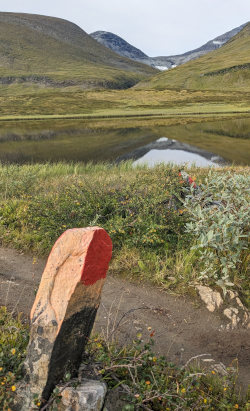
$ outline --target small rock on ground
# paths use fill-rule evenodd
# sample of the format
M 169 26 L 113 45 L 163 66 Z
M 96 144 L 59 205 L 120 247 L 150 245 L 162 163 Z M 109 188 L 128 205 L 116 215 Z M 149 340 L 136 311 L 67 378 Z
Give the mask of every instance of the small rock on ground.
M 104 402 L 107 391 L 107 387 L 105 383 L 99 381 L 93 380 L 83 380 L 81 384 L 77 388 L 71 387 L 67 387 L 62 391 L 61 395 L 62 395 L 60 403 L 56 405 L 58 411 L 101 411 L 103 407 Z

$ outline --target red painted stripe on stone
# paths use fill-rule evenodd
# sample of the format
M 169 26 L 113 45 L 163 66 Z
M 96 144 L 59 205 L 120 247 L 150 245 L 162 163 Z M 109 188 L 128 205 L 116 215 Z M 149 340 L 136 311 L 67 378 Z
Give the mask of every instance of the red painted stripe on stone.
M 87 253 L 82 271 L 81 280 L 84 285 L 91 285 L 95 284 L 99 280 L 105 278 L 112 255 L 112 242 L 107 232 L 103 229 L 100 228 L 93 231 L 93 237 L 91 242 L 88 247 Z

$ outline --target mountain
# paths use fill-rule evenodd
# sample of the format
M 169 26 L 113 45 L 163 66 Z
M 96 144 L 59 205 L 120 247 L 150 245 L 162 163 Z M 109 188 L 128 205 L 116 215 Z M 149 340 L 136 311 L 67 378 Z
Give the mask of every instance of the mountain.
M 140 50 L 130 44 L 119 36 L 109 32 L 103 31 L 97 31 L 89 35 L 101 44 L 117 53 L 118 54 L 125 57 L 136 60 L 147 59 L 148 57 L 147 55 Z
M 146 88 L 162 90 L 165 89 L 182 89 L 205 90 L 221 90 L 225 91 L 230 90 L 250 91 L 250 23 L 248 23 L 239 33 L 228 41 L 221 47 L 202 56 L 177 67 L 161 73 L 155 76 L 149 80 L 138 85 L 138 88 Z
M 77 25 L 62 19 L 38 15 L 0 12 L 0 84 L 23 83 L 41 83 L 48 86 L 68 86 L 77 84 L 85 88 L 96 87 L 126 88 L 131 86 L 140 80 L 155 73 L 155 69 L 120 56 L 105 47 L 97 42 Z
M 197 58 L 221 47 L 233 37 L 237 34 L 245 27 L 247 23 L 244 24 L 232 30 L 221 35 L 215 38 L 198 48 L 179 55 L 164 57 L 165 56 L 159 57 L 154 57 L 155 66 L 165 66 L 169 68 L 183 64 L 189 61 Z
M 197 58 L 211 51 L 213 51 L 219 48 L 237 34 L 245 27 L 246 23 L 223 34 L 217 37 L 198 48 L 180 55 L 168 56 L 150 57 L 124 40 L 120 37 L 112 33 L 104 31 L 98 31 L 90 34 L 95 40 L 119 54 L 159 69 L 164 70 L 180 65 Z
M 101 44 L 115 52 L 120 55 L 131 59 L 141 63 L 146 64 L 154 68 L 162 69 L 166 69 L 166 67 L 163 68 L 161 64 L 158 68 L 157 65 L 157 61 L 154 61 L 154 58 L 149 57 L 143 52 L 126 41 L 124 39 L 113 33 L 105 31 L 95 31 L 89 35 Z M 171 63 L 170 66 L 171 68 Z

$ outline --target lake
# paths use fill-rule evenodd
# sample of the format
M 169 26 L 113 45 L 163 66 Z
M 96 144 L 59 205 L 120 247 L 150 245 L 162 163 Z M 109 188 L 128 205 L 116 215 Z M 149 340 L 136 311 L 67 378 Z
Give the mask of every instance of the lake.
M 212 165 L 216 166 L 232 163 L 246 165 L 250 165 L 250 118 L 246 118 L 173 125 L 156 125 L 149 121 L 140 126 L 137 121 L 135 127 L 129 123 L 116 121 L 60 120 L 51 120 L 4 122 L 0 122 L 0 161 L 4 163 L 18 163 L 70 161 L 96 162 L 103 161 L 118 162 L 131 159 L 136 163 L 145 163 L 151 166 L 160 162 L 171 162 L 177 164 L 194 163 L 200 166 Z

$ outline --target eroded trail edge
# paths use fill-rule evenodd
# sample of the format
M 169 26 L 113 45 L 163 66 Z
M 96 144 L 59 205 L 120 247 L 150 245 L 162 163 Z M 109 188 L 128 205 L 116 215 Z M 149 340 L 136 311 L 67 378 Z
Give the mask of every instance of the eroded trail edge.
M 239 382 L 245 389 L 250 381 L 250 331 L 243 329 L 229 331 L 221 330 L 222 319 L 202 306 L 197 307 L 196 303 L 188 298 L 174 296 L 150 286 L 141 284 L 133 284 L 124 280 L 108 276 L 102 293 L 101 308 L 98 313 L 94 328 L 95 332 L 102 332 L 109 338 L 115 337 L 121 344 L 128 344 L 139 331 L 145 340 L 149 337 L 150 332 L 154 330 L 155 352 L 166 356 L 170 360 L 181 365 L 186 363 L 193 356 L 204 354 L 210 354 L 211 358 L 228 366 L 237 358 L 239 366 Z M 29 315 L 46 261 L 46 259 L 38 259 L 30 255 L 21 254 L 14 250 L 0 247 L 0 305 L 6 305 L 11 310 Z

